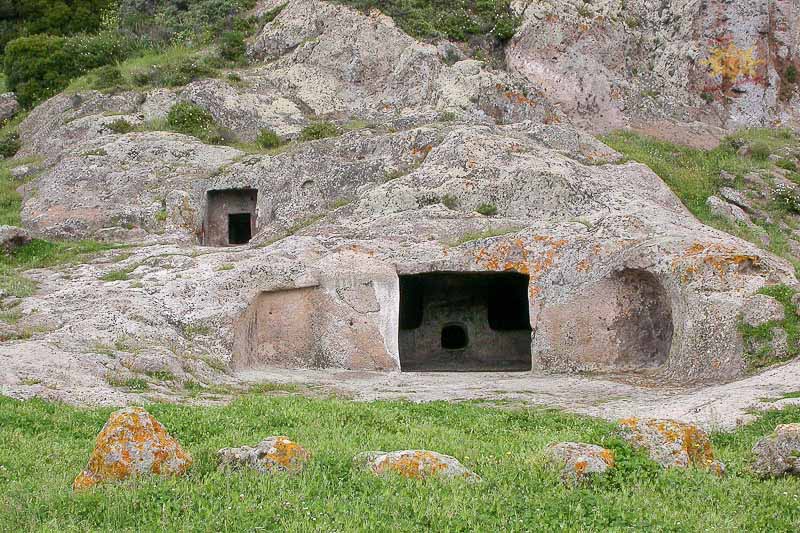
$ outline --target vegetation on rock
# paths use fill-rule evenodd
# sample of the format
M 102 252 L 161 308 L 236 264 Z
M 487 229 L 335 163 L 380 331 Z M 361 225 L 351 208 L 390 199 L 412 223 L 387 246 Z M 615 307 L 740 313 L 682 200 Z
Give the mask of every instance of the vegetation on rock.
M 746 349 L 751 348 L 746 354 L 749 369 L 753 371 L 793 359 L 800 353 L 800 319 L 797 306 L 793 299 L 796 292 L 794 288 L 784 285 L 772 285 L 761 289 L 757 292 L 771 297 L 784 306 L 784 319 L 779 321 L 771 321 L 755 327 L 742 323 L 738 327 L 745 341 Z M 786 332 L 787 341 L 785 354 L 776 354 L 771 345 L 774 335 L 775 328 L 779 328 Z
M 521 20 L 512 13 L 510 0 L 461 0 L 453 1 L 431 0 L 391 0 L 387 1 L 369 0 L 334 0 L 335 2 L 347 5 L 363 11 L 377 9 L 392 17 L 398 25 L 408 34 L 418 38 L 446 38 L 451 40 L 465 42 L 475 38 L 491 36 L 502 42 L 509 40 L 514 34 Z
M 338 136 L 340 133 L 336 125 L 330 122 L 317 122 L 304 128 L 301 132 L 298 140 L 302 142 L 327 138 Z
M 196 137 L 204 142 L 211 144 L 217 144 L 221 143 L 223 139 L 218 127 L 210 113 L 204 109 L 194 104 L 186 102 L 182 102 L 173 106 L 170 110 L 167 117 L 167 125 L 170 130 L 180 133 Z
M 724 139 L 720 146 L 712 150 L 694 149 L 658 140 L 631 132 L 616 132 L 601 139 L 628 159 L 645 164 L 661 177 L 689 210 L 703 223 L 740 237 L 785 258 L 794 264 L 796 269 L 800 268 L 800 261 L 792 251 L 790 239 L 794 238 L 793 230 L 800 222 L 790 218 L 791 202 L 786 200 L 786 195 L 796 195 L 795 187 L 781 195 L 781 186 L 776 186 L 776 200 L 760 208 L 753 216 L 754 225 L 750 227 L 730 222 L 715 215 L 707 203 L 708 198 L 719 194 L 721 188 L 727 185 L 740 190 L 745 189 L 745 176 L 767 174 L 774 169 L 769 156 L 780 152 L 788 154 L 800 153 L 800 141 L 787 129 L 750 129 L 738 132 Z M 735 179 L 732 183 L 724 184 L 721 177 L 725 173 Z M 787 177 L 800 183 L 800 177 L 790 173 Z

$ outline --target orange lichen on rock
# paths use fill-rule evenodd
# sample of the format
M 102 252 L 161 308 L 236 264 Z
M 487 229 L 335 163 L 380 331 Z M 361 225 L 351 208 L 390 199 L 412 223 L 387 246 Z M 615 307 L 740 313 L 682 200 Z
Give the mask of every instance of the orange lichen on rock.
M 618 421 L 623 431 L 622 436 L 634 446 L 646 449 L 653 460 L 665 467 L 685 467 L 692 466 L 709 469 L 720 476 L 724 473 L 724 465 L 715 459 L 713 448 L 707 434 L 700 428 L 694 425 L 674 420 L 664 419 L 641 420 L 636 418 L 629 418 Z
M 254 447 L 245 446 L 238 448 L 226 448 L 218 451 L 218 456 L 220 460 L 220 469 L 231 469 L 235 470 L 244 467 L 253 469 L 263 473 L 280 472 L 286 472 L 295 473 L 301 471 L 312 455 L 304 448 L 285 436 L 273 436 L 262 441 Z
M 561 476 L 563 481 L 570 484 L 575 484 L 585 482 L 592 476 L 605 473 L 610 468 L 614 468 L 614 451 L 592 444 L 569 442 L 562 442 L 549 445 L 547 449 L 547 454 L 551 463 L 561 468 Z
M 356 456 L 353 461 L 358 467 L 367 469 L 377 475 L 392 473 L 411 479 L 423 479 L 431 477 L 458 478 L 463 478 L 469 481 L 480 481 L 479 477 L 465 467 L 455 458 L 435 452 L 424 450 L 406 450 L 394 452 L 365 452 Z
M 121 480 L 129 477 L 148 474 L 165 475 L 184 475 L 192 463 L 192 458 L 153 416 L 140 407 L 131 407 L 113 413 L 98 436 L 86 470 L 77 476 L 73 484 L 73 490 L 82 490 L 92 487 L 101 482 L 111 480 Z
M 720 276 L 725 276 L 731 274 L 737 274 L 759 268 L 761 264 L 761 257 L 751 254 L 743 254 L 734 248 L 717 243 L 707 245 L 698 242 L 689 247 L 684 253 L 682 257 L 676 257 L 672 264 L 674 272 L 683 271 L 682 280 L 687 282 L 695 274 L 699 272 L 703 266 L 709 267 Z

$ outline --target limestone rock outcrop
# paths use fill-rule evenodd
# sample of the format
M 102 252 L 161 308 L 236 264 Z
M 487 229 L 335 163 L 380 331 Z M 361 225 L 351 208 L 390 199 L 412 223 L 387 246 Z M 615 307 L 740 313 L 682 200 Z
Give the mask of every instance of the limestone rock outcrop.
M 361 453 L 354 457 L 354 465 L 358 468 L 370 471 L 376 475 L 382 475 L 390 473 L 411 479 L 424 479 L 434 477 L 450 479 L 463 479 L 469 482 L 480 482 L 480 477 L 462 465 L 458 460 L 453 457 L 436 452 L 423 450 L 403 450 L 392 452 L 373 451 Z
M 755 459 L 751 469 L 758 475 L 764 477 L 776 477 L 784 475 L 800 475 L 800 423 L 783 424 L 776 427 L 773 433 L 759 440 L 753 448 Z
M 685 468 L 690 466 L 709 470 L 717 475 L 724 475 L 726 466 L 715 458 L 713 447 L 705 431 L 695 425 L 673 420 L 628 418 L 620 421 L 621 435 L 635 447 L 645 449 L 652 460 L 665 468 Z
M 78 475 L 73 484 L 73 490 L 82 490 L 90 488 L 101 482 L 116 481 L 143 475 L 179 476 L 185 474 L 192 465 L 192 458 L 155 418 L 142 408 L 130 407 L 113 413 L 98 436 L 86 469 Z
M 283 436 L 273 436 L 263 440 L 254 447 L 246 446 L 235 448 L 224 448 L 217 452 L 221 470 L 252 469 L 262 473 L 288 472 L 293 473 L 300 472 L 311 457 L 310 453 L 300 445 Z

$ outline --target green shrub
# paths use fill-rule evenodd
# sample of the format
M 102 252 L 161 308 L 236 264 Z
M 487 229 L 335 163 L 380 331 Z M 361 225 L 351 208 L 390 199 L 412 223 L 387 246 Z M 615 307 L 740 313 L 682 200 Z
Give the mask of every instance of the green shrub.
M 399 27 L 412 36 L 424 39 L 444 37 L 455 41 L 468 42 L 477 37 L 493 37 L 502 42 L 509 40 L 515 33 L 520 24 L 520 19 L 514 15 L 511 9 L 511 0 L 461 0 L 457 2 L 410 0 L 333 0 L 337 3 L 347 5 L 363 11 L 378 9 L 393 18 Z
M 246 47 L 244 34 L 235 30 L 234 32 L 227 32 L 222 35 L 219 50 L 220 57 L 226 61 L 238 63 L 244 62 L 246 55 Z
M 93 77 L 92 88 L 99 90 L 113 88 L 122 85 L 124 81 L 121 71 L 118 67 L 111 65 L 107 65 L 95 69 L 92 73 Z
M 214 76 L 218 73 L 205 59 L 196 57 L 182 59 L 177 62 L 151 66 L 144 70 L 140 70 L 132 72 L 132 79 L 135 85 L 142 87 L 178 87 L 187 85 L 192 82 L 201 79 Z
M 108 126 L 111 131 L 118 134 L 125 134 L 130 132 L 134 130 L 134 128 L 127 120 L 123 119 L 117 119 Z
M 133 35 L 158 43 L 184 43 L 192 45 L 202 45 L 209 44 L 223 32 L 244 27 L 250 29 L 244 16 L 245 12 L 255 6 L 255 0 L 120 0 L 119 5 L 120 28 Z
M 222 135 L 211 114 L 206 110 L 194 104 L 187 102 L 182 102 L 173 106 L 170 110 L 167 116 L 167 124 L 170 130 L 180 133 L 193 136 L 207 143 L 214 144 L 218 144 L 222 142 Z
M 11 158 L 16 154 L 21 147 L 21 143 L 17 132 L 14 131 L 0 137 L 0 155 L 4 158 Z
M 453 195 L 447 194 L 441 198 L 441 203 L 446 207 L 451 210 L 457 209 L 459 205 L 459 201 L 457 197 Z
M 780 168 L 794 172 L 797 172 L 798 168 L 796 162 L 786 159 L 782 159 L 775 164 Z
M 764 161 L 768 159 L 771 154 L 771 150 L 769 145 L 764 142 L 754 142 L 750 147 L 750 157 L 757 160 Z
M 103 25 L 103 16 L 114 7 L 115 0 L 0 0 L 0 52 L 12 40 L 19 37 L 40 34 L 60 35 L 65 36 L 80 33 L 94 33 L 99 31 Z
M 785 75 L 786 81 L 792 84 L 796 83 L 798 78 L 798 71 L 796 65 L 790 64 L 785 71 Z
M 487 216 L 492 216 L 496 215 L 498 211 L 497 207 L 493 204 L 489 203 L 484 203 L 479 206 L 476 210 L 477 213 Z
M 68 38 L 45 35 L 38 35 L 20 38 L 10 42 L 5 49 L 4 69 L 7 79 L 8 89 L 16 93 L 21 106 L 28 108 L 66 88 L 71 79 L 95 68 L 112 63 L 125 57 L 130 50 L 130 45 L 118 36 L 108 33 L 92 36 L 80 35 Z
M 338 128 L 332 122 L 317 122 L 306 127 L 302 130 L 299 139 L 302 142 L 327 138 L 338 136 L 339 132 Z
M 262 129 L 259 134 L 256 140 L 256 144 L 260 147 L 264 149 L 271 149 L 276 148 L 282 145 L 284 141 L 280 136 L 270 129 Z

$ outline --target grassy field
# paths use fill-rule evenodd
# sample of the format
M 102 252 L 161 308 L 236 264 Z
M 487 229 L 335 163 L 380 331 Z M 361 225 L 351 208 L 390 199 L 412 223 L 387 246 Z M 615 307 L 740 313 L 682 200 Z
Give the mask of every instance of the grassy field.
M 797 531 L 800 526 L 800 479 L 761 481 L 748 474 L 749 451 L 758 437 L 771 431 L 776 424 L 800 420 L 800 408 L 769 412 L 757 422 L 732 433 L 714 435 L 714 442 L 730 473 L 723 480 L 698 470 L 663 471 L 614 435 L 611 423 L 547 410 L 504 410 L 467 404 L 386 402 L 356 403 L 343 400 L 250 394 L 220 408 L 156 404 L 148 408 L 196 458 L 189 476 L 181 479 L 141 479 L 73 495 L 70 485 L 75 475 L 85 466 L 93 441 L 112 409 L 80 409 L 38 401 L 20 402 L 0 397 L 0 531 L 293 531 L 771 531 Z M 382 479 L 351 469 L 351 457 L 359 451 L 374 449 L 392 450 L 422 447 L 454 455 L 484 478 L 481 484 L 469 485 L 459 481 L 411 481 L 394 477 Z M 313 463 L 299 476 L 262 476 L 248 473 L 224 474 L 217 472 L 214 454 L 218 448 L 256 443 L 266 436 L 285 433 L 313 452 Z M 548 443 L 563 440 L 595 442 L 615 449 L 619 466 L 612 474 L 588 487 L 573 489 L 562 486 L 557 472 L 545 466 L 541 452 Z

